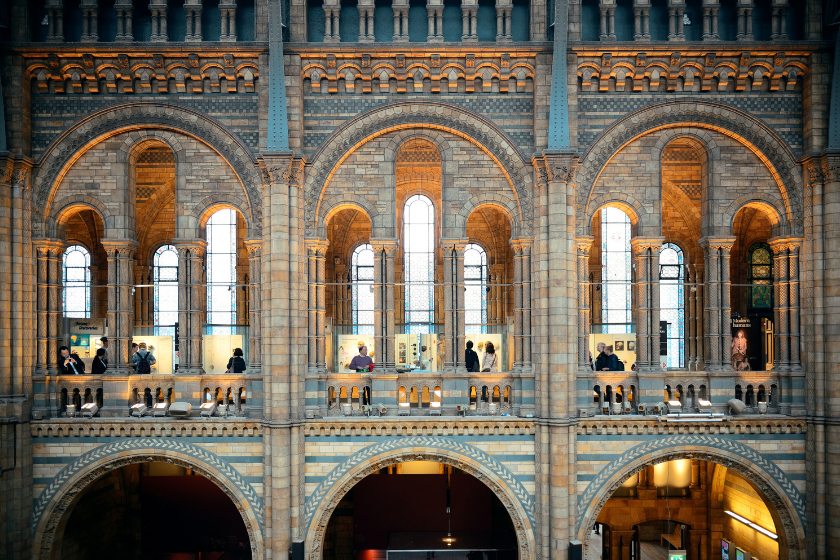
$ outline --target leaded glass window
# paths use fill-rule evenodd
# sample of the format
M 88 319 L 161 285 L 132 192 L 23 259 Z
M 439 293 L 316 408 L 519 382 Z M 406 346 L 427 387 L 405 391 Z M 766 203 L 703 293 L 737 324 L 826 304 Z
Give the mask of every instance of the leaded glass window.
M 684 291 L 685 287 L 684 254 L 680 247 L 672 243 L 665 243 L 660 249 L 659 259 L 660 271 L 660 321 L 667 321 L 667 368 L 682 368 L 685 364 L 685 312 Z
M 434 317 L 434 265 L 435 261 L 434 240 L 434 207 L 431 200 L 423 195 L 413 195 L 406 202 L 403 213 L 404 223 L 404 260 L 406 328 L 406 333 L 430 333 Z
M 749 306 L 753 309 L 763 309 L 768 310 L 773 308 L 772 288 L 773 268 L 773 255 L 768 243 L 756 243 L 748 251 L 748 280 L 751 285 L 750 289 Z
M 606 207 L 601 210 L 602 314 L 606 333 L 621 333 L 630 332 L 632 320 L 631 293 L 631 223 L 628 215 L 618 208 Z
M 356 248 L 352 255 L 351 261 L 352 287 L 352 312 L 353 334 L 374 334 L 374 253 L 370 244 L 362 244 Z
M 464 256 L 465 308 L 465 326 L 467 334 L 478 334 L 487 332 L 487 259 L 486 253 L 480 245 L 470 244 L 465 247 Z
M 236 212 L 230 208 L 217 211 L 211 216 L 206 225 L 207 251 L 206 273 L 207 277 L 207 312 L 208 334 L 234 334 L 233 326 L 236 322 L 236 246 L 237 242 L 236 223 Z
M 91 276 L 90 271 L 91 259 L 90 252 L 82 245 L 70 245 L 63 254 L 63 302 L 64 316 L 71 318 L 90 318 L 91 304 Z
M 174 326 L 178 319 L 178 253 L 173 245 L 163 245 L 156 250 L 153 261 L 154 309 L 155 336 L 174 336 Z

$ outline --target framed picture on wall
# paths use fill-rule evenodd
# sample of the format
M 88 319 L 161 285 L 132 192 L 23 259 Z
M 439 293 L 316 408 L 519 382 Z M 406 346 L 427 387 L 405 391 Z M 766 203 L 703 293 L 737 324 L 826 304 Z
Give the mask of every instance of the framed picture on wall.
M 627 342 L 627 351 L 634 352 L 635 352 L 635 345 L 636 345 L 635 341 L 631 340 L 630 340 L 628 341 Z
M 615 344 L 614 351 L 618 352 L 619 351 L 624 351 L 625 349 L 625 345 L 624 341 L 615 341 Z

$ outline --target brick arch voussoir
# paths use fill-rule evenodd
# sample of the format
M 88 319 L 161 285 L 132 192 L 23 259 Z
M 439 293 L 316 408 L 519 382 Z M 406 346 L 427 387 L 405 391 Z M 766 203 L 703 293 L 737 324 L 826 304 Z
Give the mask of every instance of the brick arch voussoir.
M 526 234 L 530 234 L 533 211 L 533 178 L 530 165 L 522 153 L 501 129 L 479 115 L 445 103 L 408 101 L 395 103 L 372 109 L 352 119 L 339 128 L 314 156 L 311 170 L 307 174 L 304 190 L 305 194 L 304 212 L 306 235 L 314 237 L 319 221 L 320 207 L 328 184 L 341 163 L 362 144 L 393 131 L 421 129 L 445 131 L 460 137 L 474 144 L 491 157 L 504 173 L 516 196 L 523 219 L 523 227 L 527 228 Z
M 783 470 L 765 458 L 757 451 L 738 442 L 707 435 L 678 435 L 655 440 L 635 446 L 605 466 L 587 486 L 578 498 L 578 516 L 576 528 L 578 537 L 588 549 L 591 532 L 587 528 L 592 526 L 606 503 L 619 487 L 630 478 L 649 466 L 678 459 L 695 459 L 722 465 L 736 472 L 751 483 L 759 492 L 779 522 L 776 527 L 777 533 L 784 535 L 790 560 L 804 560 L 806 506 L 805 499 Z
M 224 208 L 232 208 L 243 217 L 246 223 L 246 234 L 248 238 L 258 236 L 253 230 L 253 219 L 250 213 L 249 201 L 233 193 L 217 193 L 203 199 L 194 206 L 190 212 L 190 216 L 194 219 L 196 230 L 191 237 L 204 238 L 204 232 L 207 222 L 214 211 Z M 178 236 L 190 237 L 189 232 L 179 232 Z
M 190 136 L 201 142 L 219 154 L 230 166 L 242 185 L 251 208 L 254 235 L 261 235 L 263 214 L 262 203 L 262 179 L 255 156 L 241 139 L 219 122 L 204 114 L 185 107 L 153 102 L 141 102 L 110 107 L 92 114 L 67 130 L 52 143 L 40 160 L 37 167 L 38 171 L 33 181 L 33 201 L 36 207 L 48 208 L 65 174 L 84 153 L 103 140 L 128 131 L 153 130 L 165 130 Z M 35 234 L 39 235 L 45 224 L 34 223 Z M 148 136 L 159 140 L 161 136 Z
M 734 223 L 737 213 L 743 208 L 752 204 L 760 207 L 767 217 L 773 228 L 784 228 L 788 225 L 784 202 L 780 199 L 772 196 L 765 192 L 754 192 L 739 197 L 730 204 L 724 212 L 724 223 L 729 224 L 730 230 L 727 235 L 734 231 Z M 784 234 L 788 232 L 776 232 Z
M 141 129 L 131 131 L 124 140 L 119 149 L 116 155 L 117 162 L 126 163 L 140 155 L 145 148 L 157 144 L 162 144 L 170 149 L 174 153 L 176 163 L 186 161 L 186 152 L 179 139 L 177 134 L 172 131 L 164 129 Z
M 459 211 L 456 217 L 455 226 L 459 232 L 459 237 L 467 237 L 467 223 L 471 214 L 483 207 L 491 206 L 500 210 L 509 221 L 511 228 L 511 238 L 515 239 L 519 237 L 521 217 L 518 212 L 518 208 L 514 200 L 510 197 L 503 193 L 483 193 L 476 196 L 472 196 L 463 206 Z
M 577 199 L 589 201 L 592 196 L 599 176 L 612 158 L 631 142 L 639 137 L 669 129 L 702 129 L 713 130 L 734 139 L 752 151 L 768 168 L 775 180 L 785 203 L 786 211 L 794 233 L 803 232 L 804 210 L 802 196 L 803 187 L 801 177 L 796 171 L 797 163 L 792 151 L 774 130 L 749 114 L 726 105 L 716 103 L 676 100 L 648 106 L 626 116 L 609 127 L 581 158 L 581 165 L 577 173 Z
M 57 237 L 64 233 L 64 227 L 68 218 L 74 214 L 76 209 L 87 209 L 92 210 L 97 213 L 102 221 L 103 227 L 103 231 L 107 232 L 108 224 L 112 222 L 111 218 L 111 214 L 106 205 L 90 194 L 87 194 L 80 199 L 77 195 L 68 196 L 53 202 L 51 210 L 47 218 L 47 224 L 46 233 L 48 237 Z
M 413 129 L 401 130 L 390 138 L 385 147 L 385 153 L 390 154 L 392 163 L 398 151 L 407 141 L 417 138 L 421 138 L 429 141 L 437 147 L 441 154 L 442 161 L 446 161 L 452 157 L 448 158 L 443 154 L 451 154 L 451 147 L 445 136 L 441 131 L 434 129 L 429 129 L 415 128 Z
M 324 201 L 322 208 L 323 212 L 320 218 L 320 222 L 318 226 L 319 237 L 326 238 L 327 227 L 329 223 L 340 211 L 348 208 L 356 210 L 363 213 L 367 218 L 371 226 L 372 232 L 372 236 L 375 225 L 379 220 L 380 213 L 375 204 L 371 203 L 365 196 L 354 196 L 344 193 L 337 193 Z
M 517 537 L 520 560 L 535 560 L 536 554 L 534 511 L 533 499 L 510 471 L 490 455 L 468 444 L 437 436 L 411 436 L 387 441 L 364 448 L 333 469 L 311 494 L 305 505 L 306 549 L 309 560 L 321 560 L 324 537 L 331 516 L 340 501 L 350 489 L 367 476 L 385 467 L 406 461 L 423 460 L 435 461 L 454 466 L 475 477 L 487 486 L 502 502 L 511 518 Z
M 700 147 L 701 163 L 707 163 L 711 159 L 711 155 L 716 153 L 719 149 L 715 140 L 709 131 L 701 128 L 687 127 L 678 127 L 662 130 L 660 133 L 656 143 L 652 149 L 651 156 L 651 161 L 661 161 L 662 153 L 669 144 L 676 140 L 687 138 Z
M 581 229 L 580 234 L 585 231 L 587 235 L 591 234 L 592 221 L 597 211 L 607 206 L 615 206 L 628 214 L 631 222 L 631 228 L 635 235 L 638 234 L 639 228 L 649 225 L 647 222 L 648 212 L 644 204 L 643 204 L 634 197 L 625 193 L 617 192 L 606 192 L 593 199 L 586 208 L 586 214 L 582 219 L 580 227 L 586 229 Z
M 137 438 L 132 440 L 117 442 L 101 446 L 81 456 L 61 470 L 40 494 L 33 507 L 33 560 L 49 560 L 57 530 L 76 501 L 90 484 L 109 472 L 129 465 L 150 462 L 163 462 L 191 469 L 214 482 L 230 499 L 239 512 L 249 536 L 252 558 L 258 560 L 263 558 L 264 551 L 262 526 L 264 513 L 262 500 L 251 486 L 224 459 L 198 446 L 165 438 Z

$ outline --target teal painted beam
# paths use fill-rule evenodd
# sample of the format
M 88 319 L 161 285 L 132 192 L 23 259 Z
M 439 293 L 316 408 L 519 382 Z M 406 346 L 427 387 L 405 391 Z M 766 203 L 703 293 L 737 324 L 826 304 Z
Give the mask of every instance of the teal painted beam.
M 283 48 L 282 9 L 281 0 L 268 0 L 269 18 L 269 100 L 267 146 L 268 151 L 289 151 L 288 126 L 285 85 L 285 73 L 283 55 Z
M 567 52 L 568 30 L 568 0 L 555 0 L 553 56 L 549 123 L 548 150 L 570 150 L 567 80 Z

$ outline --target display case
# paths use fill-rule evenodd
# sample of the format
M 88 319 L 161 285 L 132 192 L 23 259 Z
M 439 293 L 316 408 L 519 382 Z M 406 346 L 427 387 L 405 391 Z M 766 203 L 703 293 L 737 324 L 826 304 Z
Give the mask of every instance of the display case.
M 156 361 L 151 367 L 151 374 L 172 374 L 174 371 L 174 341 L 172 336 L 135 335 L 132 339 L 132 343 L 138 344 L 142 343 L 146 343 L 146 348 Z
M 362 346 L 366 346 L 368 350 L 368 355 L 375 364 L 379 362 L 375 345 L 375 339 L 373 334 L 352 334 L 352 327 L 338 327 L 332 337 L 333 357 L 333 371 L 337 373 L 356 373 L 349 368 L 352 359 L 359 354 L 359 350 Z

